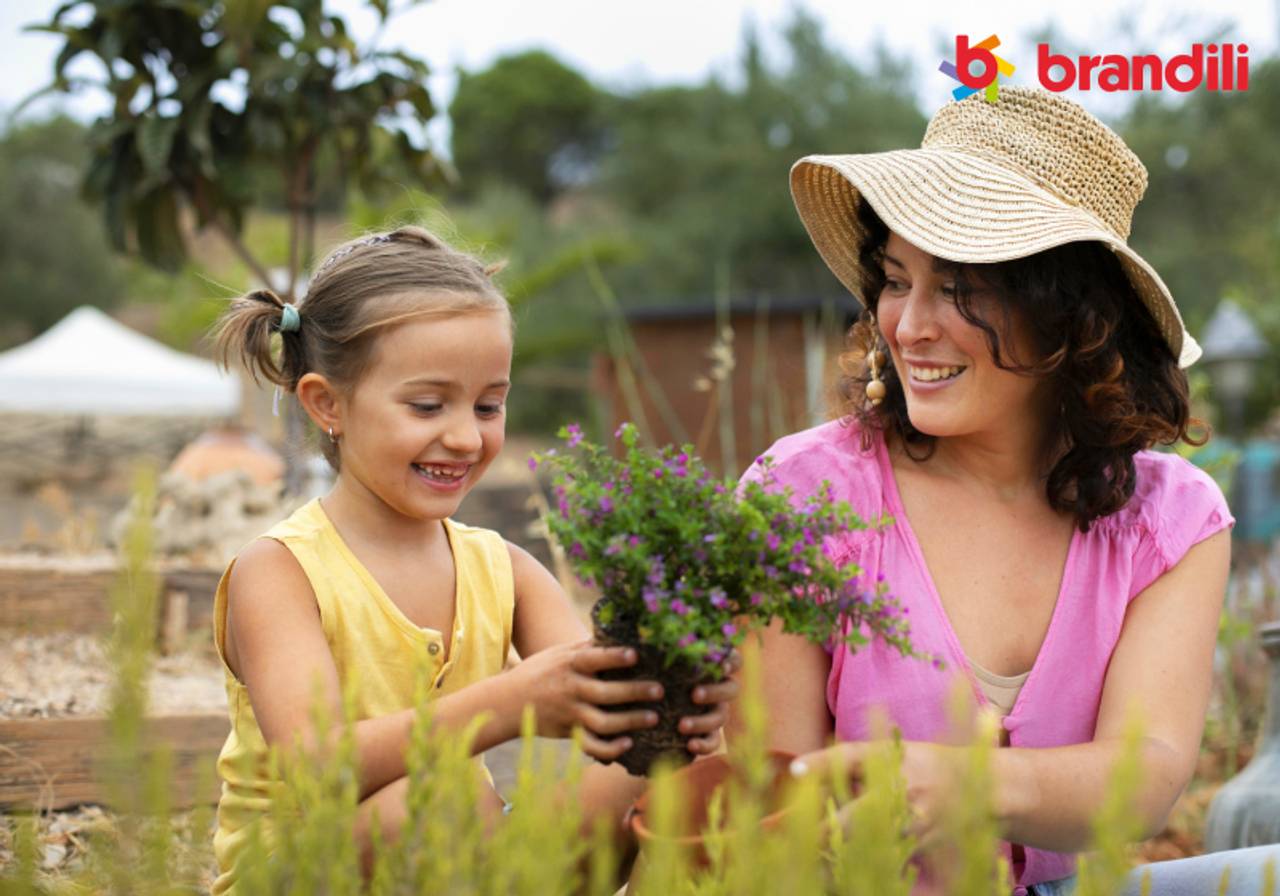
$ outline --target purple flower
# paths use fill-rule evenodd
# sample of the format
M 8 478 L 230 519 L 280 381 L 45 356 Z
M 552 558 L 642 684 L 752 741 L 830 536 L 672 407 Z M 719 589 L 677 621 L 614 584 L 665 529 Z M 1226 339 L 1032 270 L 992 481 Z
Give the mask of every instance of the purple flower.
M 613 509 L 613 502 L 607 495 L 601 497 L 599 503 L 600 510 L 605 513 L 610 513 Z
M 732 623 L 725 623 L 721 628 L 722 634 L 727 638 L 733 637 L 737 632 L 736 626 Z
M 569 551 L 570 556 L 580 559 L 586 557 L 586 552 L 584 547 L 581 542 L 574 542 Z
M 799 555 L 803 554 L 806 546 L 804 542 L 798 541 L 793 545 L 792 550 L 794 554 Z
M 642 597 L 647 610 L 652 613 L 656 613 L 660 608 L 660 593 L 654 589 L 646 587 L 642 592 Z
M 568 434 L 567 446 L 571 448 L 576 447 L 582 442 L 583 438 L 582 432 L 578 423 L 571 423 L 566 426 L 566 431 Z
M 607 556 L 614 556 L 621 552 L 622 546 L 616 543 L 612 543 L 605 549 L 604 554 Z
M 765 565 L 764 570 L 766 577 L 770 579 L 778 578 L 778 571 L 773 565 Z
M 538 464 L 538 459 L 534 456 L 530 456 L 528 463 L 528 467 L 530 471 L 536 471 Z
M 770 532 L 766 537 L 766 544 L 770 550 L 777 550 L 780 546 L 781 540 L 776 533 Z
M 709 650 L 707 656 L 712 663 L 720 663 L 728 654 L 728 652 L 720 649 L 713 649 Z
M 658 467 L 653 470 L 653 477 L 656 479 L 661 479 L 664 473 L 664 469 L 662 467 Z
M 750 602 L 751 606 L 756 607 L 760 606 L 763 603 L 764 599 L 763 595 L 757 592 L 752 594 L 750 598 Z
M 632 535 L 628 537 L 628 542 L 631 547 L 638 547 L 641 543 L 642 539 L 637 535 Z
M 797 574 L 804 575 L 809 573 L 810 569 L 807 565 L 800 561 L 792 561 L 788 566 L 789 570 Z
M 665 577 L 665 569 L 662 557 L 658 554 L 650 558 L 650 570 L 647 576 L 647 582 L 652 585 L 661 585 Z
M 622 422 L 614 432 L 614 438 L 621 438 L 626 431 L 629 425 L 627 422 Z
M 679 616 L 686 616 L 689 612 L 689 607 L 684 602 L 677 598 L 670 601 L 670 608 L 672 612 Z
M 688 633 L 679 639 L 677 646 L 684 648 L 691 646 L 696 642 L 696 636 L 692 633 Z
M 715 588 L 710 592 L 709 601 L 716 609 L 726 609 L 730 603 L 724 591 L 719 588 Z
M 716 534 L 712 533 L 704 536 L 703 541 L 705 543 L 713 543 L 717 538 Z

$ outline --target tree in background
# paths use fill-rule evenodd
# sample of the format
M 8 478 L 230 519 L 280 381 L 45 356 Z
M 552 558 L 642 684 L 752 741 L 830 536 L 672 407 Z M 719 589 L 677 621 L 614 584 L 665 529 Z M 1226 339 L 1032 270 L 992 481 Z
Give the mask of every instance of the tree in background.
M 294 299 L 299 275 L 313 257 L 320 160 L 328 156 L 343 176 L 359 185 L 372 185 L 388 172 L 386 149 L 393 150 L 399 163 L 393 170 L 427 184 L 440 172 L 430 153 L 413 145 L 407 120 L 428 120 L 435 111 L 425 84 L 426 64 L 405 53 L 357 47 L 340 16 L 325 14 L 322 0 L 191 0 L 177 4 L 168 0 L 72 0 L 60 6 L 49 23 L 38 28 L 64 38 L 49 91 L 106 90 L 115 102 L 111 112 L 94 123 L 90 133 L 92 155 L 83 184 L 88 196 L 101 202 L 112 244 L 121 250 L 135 250 L 156 267 L 176 272 L 188 257 L 182 213 L 189 208 L 199 228 L 212 228 L 225 239 L 254 277 Z M 243 239 L 246 213 L 258 203 L 264 181 L 276 183 L 290 216 L 285 283 L 275 282 L 268 274 L 269 261 Z M 71 77 L 69 67 L 83 53 L 97 58 L 102 74 L 99 80 Z M 389 14 L 388 0 L 369 0 L 384 25 Z
M 540 203 L 546 203 L 566 187 L 586 180 L 602 147 L 603 133 L 599 116 L 603 95 L 583 76 L 540 49 L 500 58 L 485 71 L 474 73 L 461 72 L 457 89 L 449 108 L 452 125 L 452 157 L 469 196 L 487 182 L 503 182 L 521 187 Z
M 783 30 L 784 60 L 770 63 L 754 30 L 747 30 L 734 84 L 713 77 L 701 86 L 648 89 L 620 98 L 609 114 L 611 152 L 602 159 L 597 188 L 620 203 L 632 217 L 632 233 L 644 257 L 622 273 L 618 288 L 624 295 L 665 301 L 690 296 L 705 298 L 724 288 L 736 295 L 812 296 L 841 294 L 842 289 L 815 253 L 791 204 L 786 178 L 791 165 L 801 155 L 825 152 L 867 152 L 918 144 L 926 123 L 911 92 L 911 67 L 879 47 L 870 67 L 857 66 L 826 42 L 818 21 L 799 7 Z
M 67 118 L 56 118 L 13 128 L 0 138 L 0 346 L 21 342 L 54 324 L 73 308 L 86 304 L 107 308 L 119 302 L 122 292 L 122 267 L 111 250 L 95 213 L 79 197 L 79 179 L 88 156 L 85 146 L 85 127 Z

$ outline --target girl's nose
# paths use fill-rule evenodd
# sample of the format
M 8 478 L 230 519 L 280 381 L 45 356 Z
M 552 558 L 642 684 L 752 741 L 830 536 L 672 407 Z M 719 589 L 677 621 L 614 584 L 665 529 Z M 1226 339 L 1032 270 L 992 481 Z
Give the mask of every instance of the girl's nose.
M 452 421 L 446 430 L 442 439 L 446 447 L 455 452 L 462 454 L 474 454 L 482 448 L 482 439 L 481 434 L 474 418 L 471 414 L 459 415 L 456 420 Z

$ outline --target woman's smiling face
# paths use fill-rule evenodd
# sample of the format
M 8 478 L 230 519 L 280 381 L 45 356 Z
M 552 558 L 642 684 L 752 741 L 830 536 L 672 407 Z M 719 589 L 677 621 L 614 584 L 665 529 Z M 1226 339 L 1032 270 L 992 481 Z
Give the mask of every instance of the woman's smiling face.
M 919 432 L 940 437 L 992 432 L 1008 426 L 1010 420 L 1043 418 L 1045 379 L 1002 369 L 995 364 L 984 332 L 963 317 L 956 305 L 956 282 L 951 272 L 930 255 L 891 231 L 883 253 L 886 282 L 877 302 L 876 319 L 902 386 L 911 423 Z M 970 308 L 999 335 L 1002 360 L 1008 365 L 1026 365 L 1037 361 L 1028 331 L 1016 318 L 1007 319 L 999 299 L 980 282 L 972 282 Z

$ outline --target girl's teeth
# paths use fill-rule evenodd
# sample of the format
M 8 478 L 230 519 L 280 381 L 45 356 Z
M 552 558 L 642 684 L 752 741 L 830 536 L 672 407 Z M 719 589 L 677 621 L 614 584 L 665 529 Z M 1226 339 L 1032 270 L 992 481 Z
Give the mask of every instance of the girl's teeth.
M 922 381 L 933 381 L 951 378 L 957 375 L 966 368 L 960 366 L 940 368 L 910 368 L 910 373 L 913 378 Z
M 422 472 L 431 478 L 447 481 L 453 481 L 464 475 L 464 471 L 455 471 L 440 467 L 419 465 L 415 465 L 416 469 Z

